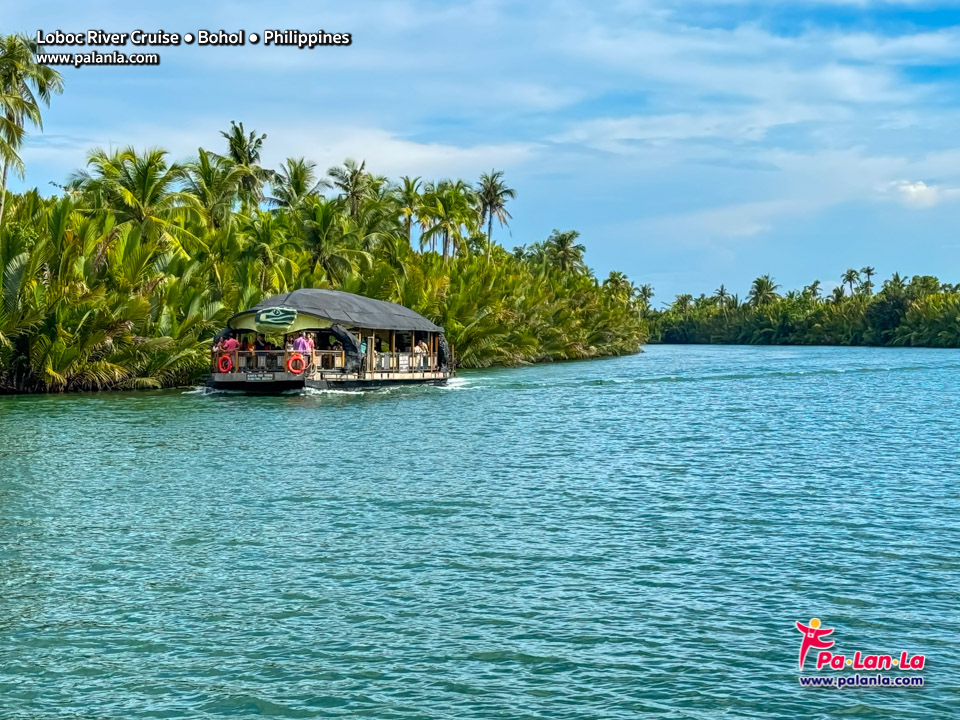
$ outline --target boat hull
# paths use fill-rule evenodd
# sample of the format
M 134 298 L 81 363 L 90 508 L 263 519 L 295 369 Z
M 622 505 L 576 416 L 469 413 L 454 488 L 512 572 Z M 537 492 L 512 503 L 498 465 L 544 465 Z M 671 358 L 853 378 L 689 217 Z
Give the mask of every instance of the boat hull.
M 445 385 L 450 375 L 446 373 L 420 373 L 418 377 L 397 377 L 397 373 L 369 373 L 370 377 L 343 376 L 309 377 L 283 372 L 268 373 L 212 373 L 206 383 L 208 387 L 219 390 L 244 392 L 250 394 L 277 394 L 309 388 L 320 390 L 345 389 L 374 389 L 399 385 Z

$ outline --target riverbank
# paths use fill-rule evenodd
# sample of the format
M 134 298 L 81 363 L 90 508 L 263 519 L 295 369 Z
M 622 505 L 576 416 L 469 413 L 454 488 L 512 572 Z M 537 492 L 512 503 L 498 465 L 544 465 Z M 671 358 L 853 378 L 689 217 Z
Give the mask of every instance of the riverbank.
M 475 186 L 463 181 L 388 180 L 349 160 L 321 174 L 313 162 L 290 158 L 275 171 L 260 167 L 253 160 L 201 150 L 198 159 L 177 163 L 160 150 L 141 152 L 129 149 L 90 152 L 88 167 L 59 198 L 43 198 L 36 191 L 8 196 L 0 237 L 0 274 L 4 303 L 0 318 L 0 392 L 49 392 L 170 387 L 188 383 L 209 364 L 209 341 L 232 314 L 267 297 L 299 288 L 333 288 L 404 305 L 442 326 L 462 368 L 619 355 L 634 351 L 648 338 L 644 298 L 622 273 L 613 273 L 602 283 L 589 271 L 577 232 L 556 230 L 545 239 L 509 252 L 494 240 L 492 218 L 514 194 L 498 173 L 482 176 Z

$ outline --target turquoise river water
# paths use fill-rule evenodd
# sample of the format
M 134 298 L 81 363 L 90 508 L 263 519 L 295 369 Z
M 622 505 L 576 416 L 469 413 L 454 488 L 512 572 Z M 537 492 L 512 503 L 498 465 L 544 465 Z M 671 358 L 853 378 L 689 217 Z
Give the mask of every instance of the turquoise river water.
M 652 347 L 642 356 L 463 373 L 448 387 L 264 397 L 177 391 L 92 395 L 0 398 L 0 718 L 216 718 L 228 716 L 517 719 L 726 718 L 927 718 L 956 716 L 960 703 L 960 406 L 960 352 L 919 349 Z M 800 622 L 815 617 L 833 629 L 834 653 L 923 654 L 926 660 L 921 675 L 926 687 L 822 689 L 799 686 Z M 854 670 L 815 673 L 812 650 L 803 675 L 853 676 Z

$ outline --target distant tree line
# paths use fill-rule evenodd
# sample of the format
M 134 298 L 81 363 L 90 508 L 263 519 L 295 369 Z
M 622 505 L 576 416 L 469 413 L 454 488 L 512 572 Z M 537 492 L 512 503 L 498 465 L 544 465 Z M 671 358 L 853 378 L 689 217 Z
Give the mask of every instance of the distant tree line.
M 721 285 L 712 296 L 678 295 L 665 310 L 651 312 L 649 316 L 653 340 L 665 343 L 718 343 L 743 344 L 918 346 L 960 348 L 960 286 L 942 283 L 934 276 L 914 276 L 908 280 L 896 273 L 876 291 L 874 267 L 865 267 L 860 270 L 849 269 L 839 278 L 841 282 L 824 298 L 819 280 L 801 289 L 779 294 L 780 288 L 768 274 L 754 280 L 746 298 L 742 300 Z

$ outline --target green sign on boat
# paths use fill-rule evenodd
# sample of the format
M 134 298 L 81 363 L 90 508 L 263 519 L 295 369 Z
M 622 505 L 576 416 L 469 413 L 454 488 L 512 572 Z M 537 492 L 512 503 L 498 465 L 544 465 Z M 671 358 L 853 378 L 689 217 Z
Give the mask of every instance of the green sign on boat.
M 258 311 L 254 319 L 258 329 L 267 330 L 282 330 L 290 328 L 296 320 L 298 314 L 296 309 L 280 307 L 273 307 Z

